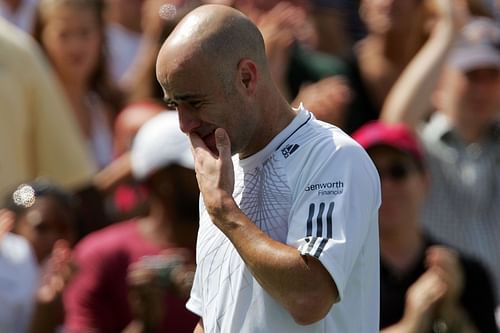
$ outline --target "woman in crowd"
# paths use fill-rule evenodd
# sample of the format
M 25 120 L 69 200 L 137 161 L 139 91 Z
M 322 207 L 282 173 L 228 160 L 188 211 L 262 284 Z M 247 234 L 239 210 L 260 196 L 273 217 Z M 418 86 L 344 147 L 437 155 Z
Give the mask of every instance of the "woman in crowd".
M 112 159 L 112 125 L 116 112 L 121 108 L 120 95 L 109 79 L 106 64 L 106 41 L 104 35 L 104 23 L 102 15 L 103 7 L 102 1 L 96 0 L 41 0 L 38 5 L 38 10 L 35 20 L 34 36 L 45 51 L 57 74 L 73 109 L 76 119 L 94 157 L 100 167 L 107 165 Z

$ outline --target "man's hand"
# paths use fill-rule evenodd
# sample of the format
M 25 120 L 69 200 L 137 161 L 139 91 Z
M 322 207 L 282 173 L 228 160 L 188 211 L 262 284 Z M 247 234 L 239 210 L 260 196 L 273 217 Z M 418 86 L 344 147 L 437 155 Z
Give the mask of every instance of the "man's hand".
M 407 290 L 403 317 L 399 322 L 391 326 L 384 328 L 380 333 L 417 333 L 430 331 L 439 305 L 445 296 L 447 291 L 446 283 L 442 279 L 436 268 L 430 268 L 419 277 Z
M 291 49 L 294 41 L 304 39 L 315 39 L 315 32 L 307 18 L 307 14 L 304 9 L 289 2 L 284 1 L 276 4 L 271 10 L 263 12 L 255 8 L 248 8 L 244 9 L 256 24 L 262 34 L 265 44 L 266 53 L 269 63 L 270 72 L 274 81 L 287 99 L 291 98 L 286 76 L 290 61 Z M 312 34 L 313 37 L 309 38 Z
M 302 255 L 294 248 L 272 239 L 255 225 L 237 206 L 232 196 L 234 188 L 234 169 L 231 157 L 231 143 L 227 133 L 223 128 L 218 128 L 215 133 L 216 153 L 210 151 L 201 138 L 195 134 L 190 135 L 195 163 L 195 168 L 198 182 L 205 206 L 215 225 L 230 239 L 255 278 L 268 293 L 284 306 L 297 322 L 303 325 L 310 324 L 323 318 L 328 312 L 338 296 L 337 288 L 329 273 L 317 259 Z
M 406 294 L 405 317 L 411 317 L 413 320 L 429 324 L 433 321 L 434 311 L 438 304 L 444 297 L 448 288 L 440 275 L 435 269 L 430 269 L 423 274 L 415 283 L 411 285 Z
M 49 258 L 42 269 L 41 279 L 41 283 L 37 293 L 37 302 L 46 306 L 57 301 L 57 299 L 61 297 L 64 290 L 76 269 L 72 261 L 72 251 L 69 243 L 65 240 L 60 239 L 55 243 L 51 254 Z
M 463 289 L 464 279 L 462 268 L 457 253 L 450 249 L 443 246 L 433 246 L 428 249 L 426 257 L 426 263 L 429 268 L 434 268 L 438 270 L 441 277 L 447 286 L 446 301 L 450 303 L 456 303 L 458 302 Z
M 462 293 L 464 285 L 464 274 L 459 259 L 458 254 L 454 251 L 443 246 L 433 246 L 427 251 L 426 262 L 429 268 L 437 271 L 447 288 L 445 295 L 437 310 L 437 315 L 449 325 L 454 325 L 458 323 L 463 326 L 463 310 L 460 303 L 460 297 Z
M 217 221 L 221 217 L 224 210 L 224 204 L 228 199 L 232 200 L 232 195 L 234 188 L 234 168 L 231 155 L 231 145 L 229 137 L 226 131 L 219 127 L 215 132 L 215 138 L 218 157 L 209 149 L 198 135 L 191 133 L 190 136 L 195 164 L 196 175 L 201 194 L 202 194 L 205 206 L 209 214 Z
M 446 21 L 451 22 L 456 31 L 460 31 L 470 18 L 470 14 L 468 8 L 467 2 L 464 0 L 434 0 L 431 5 L 439 18 Z

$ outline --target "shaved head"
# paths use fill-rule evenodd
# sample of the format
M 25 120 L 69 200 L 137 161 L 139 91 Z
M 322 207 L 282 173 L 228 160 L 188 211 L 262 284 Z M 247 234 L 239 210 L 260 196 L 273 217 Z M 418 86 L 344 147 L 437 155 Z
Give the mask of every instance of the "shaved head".
M 197 8 L 184 17 L 164 43 L 159 53 L 156 66 L 157 78 L 164 91 L 164 99 L 169 107 L 178 111 L 180 128 L 184 132 L 198 136 L 212 152 L 217 153 L 215 134 L 217 128 L 224 128 L 230 137 L 232 154 L 239 153 L 241 157 L 249 156 L 263 147 L 282 129 L 291 121 L 295 114 L 274 83 L 268 67 L 263 37 L 257 27 L 242 13 L 228 6 L 216 5 L 206 5 Z
M 206 5 L 197 8 L 190 12 L 177 26 L 165 42 L 159 54 L 157 68 L 161 69 L 163 62 L 170 62 L 169 68 L 175 71 L 175 67 L 183 65 L 186 61 L 195 61 L 202 62 L 215 71 L 213 74 L 222 82 L 226 88 L 231 86 L 229 74 L 236 69 L 240 60 L 245 59 L 253 60 L 263 75 L 267 73 L 267 60 L 263 38 L 257 27 L 242 13 L 230 7 L 221 5 Z M 168 74 L 160 70 L 157 72 L 159 81 L 164 87 L 168 85 Z

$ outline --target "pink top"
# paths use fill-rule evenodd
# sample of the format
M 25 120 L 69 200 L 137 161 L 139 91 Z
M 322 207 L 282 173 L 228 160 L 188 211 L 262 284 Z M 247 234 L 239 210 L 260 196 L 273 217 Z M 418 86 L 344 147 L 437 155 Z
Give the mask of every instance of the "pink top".
M 131 311 L 128 302 L 128 293 L 126 280 L 128 265 L 139 260 L 142 256 L 155 255 L 166 249 L 150 243 L 142 237 L 139 231 L 137 219 L 115 224 L 87 236 L 75 247 L 74 258 L 79 271 L 71 281 L 64 295 L 64 303 L 66 312 L 65 327 L 68 332 L 77 333 L 91 330 L 96 330 L 109 333 L 120 332 L 132 321 Z M 186 300 L 182 300 L 167 292 L 165 301 L 167 311 L 164 324 L 161 332 L 192 333 L 198 318 L 185 308 Z

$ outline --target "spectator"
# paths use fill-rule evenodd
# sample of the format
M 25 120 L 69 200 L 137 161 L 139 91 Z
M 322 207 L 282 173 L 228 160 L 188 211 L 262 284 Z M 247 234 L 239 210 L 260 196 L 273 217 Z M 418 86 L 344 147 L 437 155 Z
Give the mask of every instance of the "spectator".
M 317 30 L 312 17 L 310 4 L 306 1 L 267 1 L 254 0 L 250 1 L 235 1 L 234 7 L 240 10 L 252 19 L 263 35 L 266 47 L 266 53 L 268 58 L 273 79 L 287 99 L 297 108 L 301 102 L 313 113 L 324 120 L 341 126 L 345 110 L 350 100 L 350 91 L 347 81 L 340 76 L 348 74 L 344 61 L 331 55 L 316 51 L 318 40 Z M 337 35 L 342 35 L 343 31 L 336 31 Z M 345 37 L 338 36 L 339 40 Z
M 109 62 L 114 81 L 119 83 L 120 87 L 133 94 L 138 87 L 133 84 L 138 80 L 135 76 L 138 68 L 143 66 L 144 57 L 148 58 L 148 55 L 151 47 L 156 48 L 156 52 L 158 51 L 157 40 L 160 37 L 163 25 L 171 25 L 176 19 L 176 13 L 179 14 L 186 6 L 188 7 L 199 1 L 195 0 L 171 0 L 167 1 L 159 0 L 104 0 L 106 4 L 107 36 L 110 53 Z M 160 18 L 159 13 L 162 5 L 173 6 L 169 8 L 175 8 L 172 13 Z M 146 91 L 150 88 L 148 84 Z M 145 88 L 139 87 L 142 91 Z M 140 76 L 139 80 L 144 79 Z
M 33 300 L 36 290 L 38 269 L 35 257 L 27 240 L 23 237 L 9 232 L 14 218 L 11 212 L 2 209 L 0 212 L 0 304 L 2 304 L 0 312 L 0 332 L 19 333 L 26 333 L 29 327 L 33 311 Z
M 102 15 L 102 2 L 98 0 L 40 0 L 33 34 L 44 50 L 53 65 L 71 105 L 81 131 L 87 140 L 89 149 L 100 168 L 108 164 L 113 157 L 112 148 L 112 125 L 115 115 L 121 106 L 120 96 L 108 77 L 106 54 L 105 25 Z
M 348 79 L 352 90 L 355 97 L 349 106 L 343 128 L 350 133 L 366 122 L 378 118 L 389 92 L 403 71 L 427 40 L 430 28 L 435 20 L 439 19 L 439 7 L 442 0 L 431 0 L 427 1 L 415 0 L 389 1 L 381 0 L 361 0 L 360 13 L 368 34 L 355 45 L 353 55 L 349 61 Z M 473 9 L 480 10 L 476 0 L 468 0 L 467 4 Z M 463 4 L 463 0 L 455 0 L 455 6 Z
M 165 108 L 163 101 L 163 91 L 156 80 L 155 69 L 157 55 L 162 43 L 168 36 L 185 13 L 197 5 L 196 1 L 176 0 L 169 3 L 173 12 L 166 14 L 161 14 L 164 4 L 164 0 L 146 0 L 143 5 L 142 12 L 143 41 L 136 57 L 133 67 L 129 69 L 130 76 L 127 81 L 127 88 L 129 92 L 129 102 L 133 108 L 135 103 L 139 103 L 139 107 L 143 108 L 150 106 L 142 104 L 145 102 L 158 104 Z
M 373 160 L 381 176 L 382 196 L 382 204 L 379 212 L 381 267 L 381 317 L 380 326 L 383 333 L 396 332 L 406 333 L 447 332 L 473 332 L 496 333 L 494 293 L 490 278 L 482 265 L 437 242 L 422 229 L 421 220 L 422 209 L 428 190 L 429 180 L 423 151 L 417 139 L 406 125 L 386 125 L 378 121 L 364 126 L 353 134 L 354 138 L 366 149 Z
M 110 67 L 113 81 L 121 85 L 125 84 L 127 73 L 132 66 L 138 54 L 142 40 L 141 12 L 145 1 L 141 0 L 103 0 L 106 6 L 105 14 L 107 23 L 106 28 L 106 36 L 109 47 L 109 56 L 108 63 Z
M 26 184 L 21 184 L 7 199 L 4 207 L 13 213 L 13 223 L 12 232 L 25 238 L 33 251 L 36 268 L 32 275 L 26 274 L 24 280 L 32 278 L 33 285 L 25 288 L 32 291 L 30 305 L 35 300 L 33 317 L 22 319 L 26 329 L 31 325 L 31 332 L 43 333 L 47 332 L 54 333 L 58 326 L 63 323 L 61 295 L 71 271 L 70 260 L 70 247 L 75 240 L 76 232 L 76 212 L 73 198 L 66 192 L 53 184 L 43 181 L 37 181 Z M 15 308 L 4 307 L 3 310 L 11 310 L 15 312 Z M 12 288 L 14 295 L 17 289 Z M 11 270 L 11 274 L 15 272 Z
M 82 137 L 67 103 L 60 91 L 56 80 L 50 71 L 43 55 L 33 40 L 28 36 L 0 18 L 0 61 L 2 65 L 2 74 L 0 78 L 0 99 L 2 103 L 0 110 L 0 170 L 0 196 L 3 197 L 15 186 L 22 182 L 43 176 L 59 183 L 67 189 L 82 191 L 90 185 L 96 167 L 87 151 Z
M 92 234 L 81 241 L 75 249 L 75 261 L 78 271 L 68 288 L 65 298 L 66 320 L 65 328 L 71 333 L 94 331 L 101 332 L 120 332 L 126 329 L 130 332 L 192 332 L 197 319 L 185 309 L 184 305 L 192 278 L 197 219 L 198 192 L 188 140 L 178 129 L 178 115 L 173 112 L 164 112 L 147 122 L 137 134 L 130 154 L 132 173 L 150 192 L 150 210 L 148 216 L 116 224 Z M 172 270 L 173 276 L 164 275 Z M 171 270 L 172 264 L 176 269 Z
M 115 123 L 115 145 L 114 149 L 116 158 L 109 165 L 100 171 L 95 178 L 100 190 L 107 195 L 106 207 L 109 218 L 114 222 L 121 221 L 140 215 L 144 215 L 147 211 L 147 191 L 135 181 L 130 173 L 130 149 L 135 136 L 142 125 L 152 118 L 165 110 L 160 103 L 150 102 L 134 103 L 123 109 L 117 117 Z
M 102 191 L 109 193 L 109 199 L 106 206 L 108 213 L 113 221 L 128 219 L 132 216 L 142 215 L 147 197 L 144 189 L 137 185 L 130 175 L 126 174 L 129 167 L 129 150 L 134 137 L 138 130 L 146 121 L 167 108 L 163 100 L 163 90 L 156 79 L 155 70 L 156 58 L 162 43 L 185 13 L 195 5 L 192 1 L 181 4 L 167 17 L 159 15 L 164 4 L 163 0 L 146 0 L 143 5 L 142 18 L 144 39 L 133 67 L 130 71 L 132 74 L 129 83 L 128 103 L 116 118 L 114 129 L 114 152 L 115 158 L 109 166 L 99 172 L 96 178 L 96 182 Z M 175 1 L 179 3 L 184 1 Z
M 337 122 L 346 132 L 351 133 L 365 123 L 378 118 L 382 106 L 388 92 L 404 68 L 423 44 L 425 37 L 425 21 L 429 18 L 425 5 L 426 1 L 414 0 L 395 1 L 373 0 L 360 0 L 360 16 L 366 27 L 367 35 L 354 45 L 351 55 L 347 57 L 346 66 L 343 70 L 345 78 L 353 96 L 341 118 Z
M 498 303 L 500 295 L 500 268 L 498 261 L 500 230 L 500 207 L 497 203 L 500 199 L 499 157 L 500 65 L 500 52 L 498 45 L 500 38 L 500 28 L 488 18 L 473 18 L 459 34 L 463 15 L 459 13 L 455 2 L 447 1 L 443 5 L 440 23 L 436 25 L 428 42 L 406 70 L 391 93 L 381 117 L 387 123 L 405 122 L 415 129 L 421 129 L 420 133 L 428 157 L 432 186 L 424 209 L 423 222 L 433 236 L 484 262 L 493 275 Z M 441 70 L 446 62 L 445 68 L 436 97 L 438 105 L 429 122 L 425 122 L 425 102 L 430 100 Z
M 52 252 L 56 241 L 63 239 L 71 245 L 76 241 L 76 207 L 71 196 L 60 188 L 50 183 L 43 181 L 36 181 L 20 185 L 12 194 L 8 196 L 5 207 L 15 214 L 15 221 L 12 231 L 24 237 L 28 240 L 32 247 L 37 261 L 40 265 L 44 264 Z
M 366 32 L 359 16 L 359 0 L 313 0 L 313 9 L 312 13 L 318 33 L 318 50 L 338 56 L 345 56 L 351 49 L 354 43 L 365 36 Z

